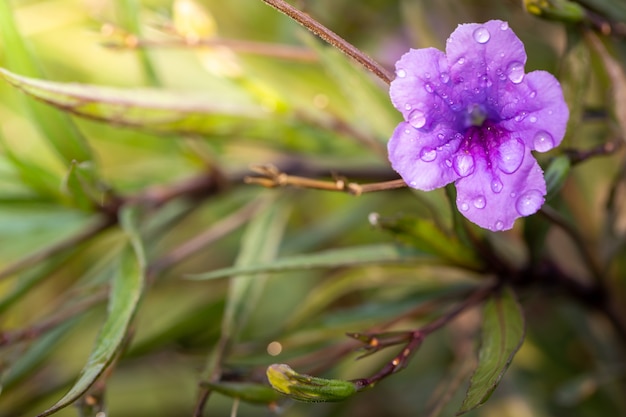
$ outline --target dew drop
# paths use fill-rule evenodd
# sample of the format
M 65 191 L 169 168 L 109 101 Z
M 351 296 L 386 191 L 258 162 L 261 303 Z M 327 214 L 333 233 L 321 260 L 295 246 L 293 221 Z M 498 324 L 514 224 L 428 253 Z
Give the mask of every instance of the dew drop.
M 402 78 L 406 77 L 407 74 L 405 70 L 403 69 L 398 69 L 396 73 L 397 75 L 397 77 Z
M 494 193 L 499 193 L 501 192 L 503 188 L 503 184 L 499 178 L 494 178 L 491 182 L 491 188 Z
M 490 33 L 489 32 L 486 28 L 482 27 L 480 27 L 473 32 L 473 36 L 475 41 L 481 44 L 483 44 L 489 41 L 490 37 Z
M 521 62 L 513 61 L 507 67 L 507 76 L 512 83 L 517 84 L 521 83 L 524 77 L 524 66 Z
M 521 122 L 522 121 L 526 118 L 527 114 L 527 112 L 523 111 L 522 112 L 515 116 L 514 120 L 517 122 Z
M 427 147 L 423 147 L 420 153 L 420 158 L 425 162 L 430 162 L 436 159 L 436 152 L 433 148 Z
M 445 162 L 446 166 L 448 167 L 452 167 L 452 161 L 450 159 L 446 159 Z
M 442 133 L 438 133 L 437 136 L 437 137 L 439 140 L 443 140 L 445 137 L 446 136 Z
M 510 174 L 518 170 L 522 163 L 524 157 L 525 147 L 523 143 L 518 138 L 514 138 L 502 143 L 498 149 L 499 156 L 498 165 L 499 169 L 504 172 Z
M 433 93 L 434 91 L 433 87 L 431 83 L 426 83 L 424 86 L 425 90 L 429 93 Z
M 544 201 L 543 194 L 539 190 L 533 189 L 523 194 L 517 199 L 516 204 L 516 209 L 518 213 L 522 216 L 527 216 L 536 212 L 540 208 Z
M 425 72 L 427 73 L 424 73 L 424 77 L 427 79 L 430 79 L 431 78 L 431 74 L 429 72 Z
M 534 147 L 536 151 L 542 152 L 546 152 L 554 147 L 554 141 L 552 136 L 548 132 L 541 130 L 535 134 L 533 141 Z
M 494 225 L 494 229 L 497 231 L 499 231 L 503 230 L 504 226 L 504 224 L 501 220 L 497 220 Z
M 529 119 L 530 122 L 532 123 L 536 123 L 537 121 L 537 117 L 535 116 L 531 116 Z
M 538 93 L 534 90 L 532 90 L 529 94 L 530 98 L 535 98 L 537 94 Z
M 475 207 L 479 209 L 483 209 L 486 205 L 486 201 L 485 197 L 481 195 L 481 196 L 476 197 L 473 201 L 474 208 Z
M 459 65 L 463 65 L 465 63 L 465 59 L 464 57 L 460 57 L 457 62 Z
M 410 110 L 412 109 L 412 105 L 407 103 L 408 104 L 404 104 L 406 105 L 404 106 L 406 110 Z
M 413 110 L 409 115 L 409 119 L 408 121 L 413 127 L 418 129 L 423 127 L 425 125 L 426 121 L 425 115 L 422 111 L 418 110 Z
M 444 83 L 448 83 L 450 78 L 449 74 L 445 72 L 443 72 L 439 75 L 440 80 Z
M 462 177 L 465 177 L 473 173 L 475 167 L 475 163 L 474 159 L 471 155 L 462 153 L 455 156 L 453 162 L 453 168 L 458 175 Z
M 500 29 L 503 30 L 503 31 L 508 29 L 509 27 L 508 22 L 502 22 L 500 26 Z
M 469 206 L 466 202 L 462 202 L 464 203 L 461 203 L 460 207 L 461 211 L 465 211 L 469 210 Z

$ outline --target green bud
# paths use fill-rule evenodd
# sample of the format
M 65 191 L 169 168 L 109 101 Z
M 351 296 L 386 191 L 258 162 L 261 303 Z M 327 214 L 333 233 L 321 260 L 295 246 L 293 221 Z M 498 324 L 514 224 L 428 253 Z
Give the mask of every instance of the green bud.
M 582 22 L 586 16 L 585 10 L 579 4 L 566 0 L 522 0 L 527 11 L 532 14 L 546 19 L 562 21 L 573 23 Z
M 355 383 L 349 381 L 328 379 L 320 378 L 307 375 L 299 374 L 287 365 L 283 364 L 275 364 L 268 367 L 267 372 L 268 379 L 273 388 L 279 392 L 286 395 L 295 400 L 307 402 L 332 402 L 341 401 L 351 396 L 357 392 L 357 388 Z
M 211 389 L 222 394 L 233 398 L 237 398 L 248 403 L 263 404 L 270 404 L 275 402 L 280 398 L 277 392 L 269 386 L 261 384 L 241 382 L 202 382 L 201 386 Z

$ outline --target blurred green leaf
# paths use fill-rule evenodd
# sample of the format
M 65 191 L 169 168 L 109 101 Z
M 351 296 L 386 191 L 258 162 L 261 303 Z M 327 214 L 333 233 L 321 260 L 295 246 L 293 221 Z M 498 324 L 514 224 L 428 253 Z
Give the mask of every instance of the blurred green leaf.
M 125 248 L 121 253 L 113 279 L 109 301 L 108 316 L 96 340 L 95 345 L 85 366 L 82 370 L 78 379 L 67 393 L 53 406 L 39 415 L 39 417 L 48 416 L 69 405 L 85 393 L 103 372 L 123 347 L 130 323 L 136 311 L 143 289 L 145 262 L 143 251 L 138 236 L 136 227 L 133 221 L 136 214 L 133 207 L 124 208 L 121 221 L 130 241 L 130 246 Z
M 626 21 L 626 3 L 622 1 L 608 0 L 577 0 L 577 2 L 596 12 L 600 13 L 608 19 Z
M 215 383 L 207 382 L 202 382 L 201 386 L 206 387 L 232 398 L 237 398 L 246 402 L 257 404 L 271 404 L 276 402 L 281 397 L 278 393 L 268 385 L 254 383 L 238 382 L 219 382 Z
M 357 66 L 347 57 L 334 48 L 321 43 L 315 38 L 311 36 L 305 36 L 307 43 L 320 54 L 321 63 L 340 88 L 351 104 L 354 116 L 353 124 L 364 131 L 372 131 L 383 143 L 387 140 L 402 117 L 392 105 L 388 93 L 387 86 L 383 87 L 374 83 L 371 77 L 362 68 Z
M 436 256 L 453 264 L 475 270 L 481 268 L 481 263 L 477 258 L 474 252 L 468 247 L 464 245 L 455 237 L 447 234 L 438 226 L 433 221 L 410 215 L 405 215 L 393 218 L 376 217 L 376 225 L 387 231 L 391 232 L 401 241 L 419 250 Z
M 249 267 L 256 264 L 270 262 L 275 256 L 282 239 L 284 229 L 288 216 L 288 207 L 285 200 L 279 200 L 270 205 L 250 222 L 242 239 L 240 251 L 236 260 L 234 269 Z M 238 274 L 231 278 L 222 325 L 222 338 L 234 338 L 246 324 L 250 315 L 254 310 L 265 284 L 265 277 L 257 275 L 251 276 L 242 276 Z
M 237 131 L 244 127 L 241 123 L 252 123 L 268 117 L 268 112 L 257 106 L 207 99 L 207 94 L 176 93 L 157 89 L 122 89 L 72 83 L 54 82 L 17 75 L 1 68 L 0 73 L 11 84 L 37 99 L 63 110 L 80 116 L 108 122 L 118 125 L 142 128 L 159 133 L 185 133 L 194 134 L 221 133 Z
M 80 163 L 76 161 L 72 161 L 70 165 L 69 170 L 62 184 L 62 189 L 70 198 L 75 206 L 82 210 L 88 211 L 94 208 L 98 203 L 98 191 L 93 187 L 95 175 L 93 164 L 89 161 Z
M 92 160 L 91 149 L 72 121 L 64 114 L 55 109 L 51 108 L 29 98 L 26 103 L 34 118 L 34 122 L 50 143 L 54 147 L 65 163 L 69 163 L 74 160 L 82 162 Z M 0 39 L 5 47 L 4 51 L 10 69 L 31 77 L 43 77 L 40 69 L 28 50 L 16 26 L 9 1 L 1 1 L 0 6 Z
M 329 402 L 342 401 L 355 394 L 357 390 L 355 383 L 349 381 L 321 378 L 297 373 L 290 366 L 283 364 L 275 364 L 268 367 L 266 374 L 270 383 L 275 390 L 282 393 L 295 400 L 307 402 Z
M 483 404 L 492 394 L 511 362 L 514 356 L 522 344 L 525 334 L 525 322 L 522 310 L 516 300 L 513 291 L 509 288 L 504 288 L 501 293 L 494 296 L 486 303 L 484 311 L 482 333 L 482 344 L 480 349 L 478 366 L 472 378 L 464 401 L 457 415 L 463 414 Z
M 233 275 L 253 274 L 263 272 L 277 272 L 302 269 L 321 268 L 330 268 L 356 266 L 387 263 L 408 263 L 420 261 L 433 261 L 437 263 L 437 259 L 416 250 L 392 244 L 382 244 L 376 245 L 358 246 L 328 250 L 311 254 L 291 256 L 279 259 L 271 263 L 259 263 L 255 265 L 236 266 L 200 274 L 189 275 L 189 279 L 200 280 L 207 280 L 227 277 Z
M 560 190 L 568 177 L 570 171 L 571 165 L 569 158 L 564 155 L 560 155 L 552 160 L 545 172 L 545 176 L 547 191 L 546 201 L 550 201 Z
M 575 23 L 582 22 L 585 18 L 586 14 L 584 8 L 577 3 L 566 0 L 523 0 L 527 11 L 533 14 L 546 19 Z
M 589 48 L 587 44 L 583 41 L 583 37 L 579 30 L 567 27 L 566 31 L 567 37 L 567 48 L 560 65 L 559 78 L 562 86 L 564 97 L 570 111 L 570 115 L 567 126 L 567 136 L 571 138 L 575 138 L 580 129 L 586 102 L 587 95 L 590 84 L 591 72 L 592 68 Z

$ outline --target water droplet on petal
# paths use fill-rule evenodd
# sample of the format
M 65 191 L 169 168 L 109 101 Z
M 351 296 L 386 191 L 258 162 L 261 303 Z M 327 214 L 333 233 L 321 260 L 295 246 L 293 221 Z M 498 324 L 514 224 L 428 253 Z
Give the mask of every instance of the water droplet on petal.
M 399 69 L 396 71 L 397 77 L 402 78 L 406 77 L 407 74 L 405 70 L 403 69 Z
M 501 231 L 504 227 L 504 223 L 500 220 L 499 220 L 495 222 L 494 226 L 494 230 L 499 231 Z
M 532 123 L 536 123 L 537 121 L 537 117 L 535 116 L 531 116 L 529 119 L 530 122 Z
M 513 61 L 507 67 L 507 76 L 512 83 L 517 84 L 521 83 L 524 77 L 524 66 L 521 62 Z
M 473 201 L 474 208 L 475 207 L 479 209 L 483 209 L 486 205 L 486 201 L 485 197 L 481 195 L 481 196 L 476 197 Z
M 424 77 L 427 79 L 430 79 L 431 78 L 431 74 L 429 72 L 425 72 L 427 73 L 424 73 Z
M 465 211 L 469 210 L 469 205 L 465 202 L 463 202 L 460 206 L 461 211 Z
M 425 125 L 426 121 L 425 115 L 422 111 L 418 110 L 413 110 L 409 115 L 409 119 L 408 121 L 413 127 L 418 129 L 423 127 Z
M 427 147 L 423 147 L 420 153 L 420 158 L 425 162 L 430 162 L 436 159 L 436 152 L 433 148 Z
M 446 166 L 448 167 L 452 167 L 452 161 L 450 159 L 446 159 L 445 162 Z
M 442 72 L 439 77 L 442 83 L 448 83 L 450 78 L 449 74 L 445 72 Z
M 535 150 L 541 152 L 545 152 L 553 148 L 555 144 L 552 136 L 547 132 L 542 130 L 536 133 L 534 137 L 533 142 Z
M 511 192 L 510 195 L 511 198 L 515 198 L 517 196 L 516 192 Z
M 465 63 L 465 59 L 464 57 L 460 57 L 457 62 L 459 65 L 463 65 Z
M 434 91 L 433 87 L 431 83 L 426 83 L 424 86 L 425 90 L 429 93 L 433 93 Z
M 489 41 L 490 37 L 490 33 L 489 32 L 486 28 L 482 27 L 476 29 L 473 33 L 474 40 L 479 43 L 483 44 Z
M 532 98 L 535 98 L 537 94 L 538 93 L 534 90 L 532 90 L 529 95 L 531 99 Z
M 514 138 L 502 143 L 498 149 L 499 157 L 498 165 L 500 170 L 509 174 L 518 170 L 522 163 L 525 151 L 525 146 L 519 139 Z
M 542 205 L 544 201 L 543 194 L 539 190 L 533 189 L 521 195 L 517 200 L 516 205 L 516 209 L 518 213 L 522 216 L 527 216 L 536 212 Z
M 527 114 L 527 112 L 523 111 L 522 112 L 515 116 L 514 120 L 517 122 L 521 122 L 522 121 L 526 118 Z
M 462 153 L 455 156 L 453 160 L 453 168 L 457 174 L 461 177 L 465 177 L 473 173 L 475 166 L 475 162 L 473 157 L 468 154 Z
M 405 108 L 406 110 L 410 110 L 412 109 L 412 105 L 407 103 L 406 105 L 405 103 Z
M 439 140 L 443 140 L 445 137 L 446 136 L 442 133 L 438 133 L 437 136 Z
M 503 30 L 503 31 L 508 29 L 509 27 L 508 22 L 502 22 L 500 26 L 500 29 Z
M 503 184 L 501 180 L 498 178 L 494 178 L 491 182 L 491 188 L 494 193 L 499 193 L 501 192 L 503 188 Z

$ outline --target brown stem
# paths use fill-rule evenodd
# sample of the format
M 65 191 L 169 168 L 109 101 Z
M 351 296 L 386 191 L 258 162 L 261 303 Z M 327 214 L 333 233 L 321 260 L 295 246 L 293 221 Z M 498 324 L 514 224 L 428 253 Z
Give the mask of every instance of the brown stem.
M 328 43 L 356 61 L 366 69 L 374 74 L 386 84 L 390 84 L 392 77 L 381 65 L 352 45 L 335 33 L 305 13 L 299 10 L 282 0 L 262 0 L 267 4 L 288 16 Z
M 481 302 L 491 294 L 497 287 L 497 285 L 493 284 L 480 288 L 474 292 L 463 302 L 444 315 L 419 329 L 415 330 L 411 332 L 410 339 L 402 349 L 400 353 L 384 366 L 381 370 L 371 377 L 356 380 L 355 383 L 360 390 L 370 387 L 385 378 L 405 368 L 408 364 L 411 358 L 423 341 L 425 337 L 454 320 L 458 315 Z

